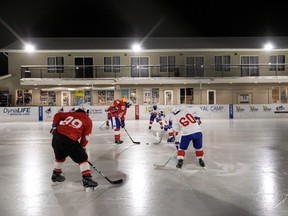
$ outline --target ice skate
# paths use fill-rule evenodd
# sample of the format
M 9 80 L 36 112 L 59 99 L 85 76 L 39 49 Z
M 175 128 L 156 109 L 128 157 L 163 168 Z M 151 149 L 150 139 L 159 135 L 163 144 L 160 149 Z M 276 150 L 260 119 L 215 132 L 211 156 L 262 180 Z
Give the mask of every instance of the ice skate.
M 53 182 L 63 182 L 65 180 L 65 176 L 61 173 L 53 171 L 53 173 L 51 179 Z
M 180 169 L 181 169 L 184 161 L 182 160 L 184 159 L 179 159 L 177 164 L 176 167 Z
M 83 176 L 82 180 L 83 184 L 83 185 L 85 188 L 87 192 L 91 190 L 90 189 L 94 190 L 94 188 L 98 186 L 98 183 L 92 179 L 92 176 Z
M 124 142 L 121 140 L 115 140 L 115 143 L 118 144 L 122 144 Z
M 199 163 L 201 167 L 205 167 L 205 164 L 202 158 L 199 158 Z

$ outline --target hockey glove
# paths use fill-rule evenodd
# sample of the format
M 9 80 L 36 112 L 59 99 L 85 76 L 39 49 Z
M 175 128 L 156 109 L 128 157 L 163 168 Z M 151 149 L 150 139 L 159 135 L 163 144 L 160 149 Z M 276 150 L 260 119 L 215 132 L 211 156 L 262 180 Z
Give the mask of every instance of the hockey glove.
M 171 136 L 173 137 L 169 137 L 167 141 L 168 142 L 173 143 L 175 140 L 175 136 Z
M 196 116 L 195 118 L 199 126 L 201 123 L 202 123 L 200 117 Z
M 121 121 L 120 125 L 122 129 L 123 128 L 125 127 L 125 121 Z
M 52 135 L 55 130 L 56 130 L 57 124 L 52 124 L 52 129 L 51 127 L 50 132 Z
M 173 127 L 170 125 L 165 125 L 164 127 L 164 131 L 167 131 Z

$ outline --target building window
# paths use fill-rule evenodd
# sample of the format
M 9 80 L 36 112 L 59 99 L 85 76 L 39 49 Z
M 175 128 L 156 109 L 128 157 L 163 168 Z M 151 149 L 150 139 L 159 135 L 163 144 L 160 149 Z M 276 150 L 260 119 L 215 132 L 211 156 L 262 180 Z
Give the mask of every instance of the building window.
M 48 73 L 63 73 L 64 71 L 64 57 L 48 57 L 47 61 L 48 69 Z
M 160 72 L 175 72 L 175 65 L 176 59 L 175 61 L 175 56 L 160 56 Z
M 204 57 L 199 56 L 195 56 L 193 57 L 186 57 L 186 76 L 189 77 L 204 77 Z
M 40 105 L 56 106 L 56 91 L 42 91 L 41 89 L 40 94 Z
M 159 104 L 159 88 L 152 88 L 152 104 Z
M 216 90 L 207 90 L 207 103 L 210 104 L 216 104 Z
M 130 100 L 134 103 L 132 104 L 136 104 L 136 89 L 130 89 Z
M 180 104 L 193 104 L 194 102 L 193 92 L 193 88 L 180 88 Z
M 75 78 L 93 78 L 93 58 L 91 57 L 75 57 L 74 61 L 75 69 Z
M 101 105 L 112 105 L 112 104 L 114 100 L 114 91 L 112 90 L 99 90 L 98 93 L 98 104 Z
M 159 104 L 159 88 L 146 88 L 148 89 L 143 89 L 143 103 L 146 104 Z
M 118 72 L 119 74 L 120 70 L 120 56 L 114 56 L 112 57 L 104 57 L 104 72 Z
M 16 105 L 32 105 L 32 90 L 25 90 L 20 89 L 16 90 Z
M 215 59 L 214 65 L 215 63 L 215 71 L 229 71 L 231 70 L 230 65 L 231 63 L 230 56 L 215 56 L 215 57 L 214 61 Z
M 283 87 L 273 87 L 272 90 L 272 102 L 275 103 L 287 103 L 288 99 L 287 101 L 287 88 Z
M 92 99 L 92 90 L 90 89 L 86 89 L 82 90 L 76 90 L 74 93 L 74 103 L 76 106 L 79 105 L 83 104 L 87 104 L 91 105 Z
M 149 77 L 149 57 L 131 57 L 131 77 Z
M 274 56 L 269 56 L 269 71 L 285 71 L 285 55 L 272 55 Z
M 241 56 L 241 76 L 259 76 L 259 57 L 257 56 Z
M 11 104 L 11 94 L 10 96 L 9 91 L 0 91 L 0 106 L 2 107 L 6 106 L 10 106 Z
M 121 98 L 125 98 L 129 99 L 134 103 L 132 104 L 136 104 L 136 89 L 122 89 L 121 92 Z
M 247 92 L 248 93 L 244 92 L 246 93 L 242 92 L 244 93 L 239 93 L 238 96 L 238 103 L 241 104 L 251 104 L 252 102 L 252 95 L 254 94 Z

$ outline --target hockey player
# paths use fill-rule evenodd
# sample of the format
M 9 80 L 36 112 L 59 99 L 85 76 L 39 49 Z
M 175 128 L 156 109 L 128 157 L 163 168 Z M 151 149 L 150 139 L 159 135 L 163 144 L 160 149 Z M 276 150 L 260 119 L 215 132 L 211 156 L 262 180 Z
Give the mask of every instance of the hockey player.
M 174 107 L 171 112 L 175 115 L 172 121 L 173 121 L 173 125 L 174 135 L 179 136 L 179 145 L 177 155 L 178 162 L 176 166 L 177 168 L 181 168 L 183 164 L 185 156 L 185 150 L 187 150 L 189 146 L 190 142 L 192 142 L 194 147 L 196 156 L 199 162 L 200 166 L 205 167 L 205 164 L 203 159 L 204 157 L 204 152 L 202 148 L 203 146 L 203 139 L 202 130 L 200 126 L 201 122 L 200 118 L 197 116 L 196 112 L 193 112 L 193 110 L 189 108 L 185 108 L 187 109 L 181 111 L 179 107 Z
M 149 110 L 150 114 L 149 123 L 149 125 L 148 129 L 151 130 L 152 126 L 152 125 L 156 119 L 157 124 L 158 123 L 159 123 L 161 131 L 162 130 L 164 129 L 163 119 L 165 116 L 162 110 L 159 109 L 156 104 L 154 105 L 152 105 Z
M 88 143 L 90 135 L 92 131 L 92 121 L 88 115 L 83 108 L 79 108 L 74 112 L 59 112 L 54 115 L 52 127 L 50 131 L 53 135 L 52 141 L 52 145 L 54 152 L 55 157 L 54 168 L 53 173 L 51 179 L 54 182 L 61 182 L 65 180 L 65 177 L 62 173 L 62 167 L 64 162 L 68 156 L 76 163 L 78 163 L 82 177 L 83 186 L 87 188 L 88 187 L 95 187 L 99 184 L 92 179 L 91 173 L 88 161 L 88 156 L 86 152 L 85 148 Z
M 109 122 L 111 121 L 111 112 L 113 112 L 114 107 L 113 106 L 109 106 L 106 110 L 105 108 L 105 112 L 107 112 L 106 126 L 109 127 L 110 126 Z
M 116 144 L 122 144 L 123 142 L 120 138 L 120 127 L 123 128 L 125 127 L 125 116 L 128 108 L 132 105 L 132 101 L 129 99 L 128 101 L 127 98 L 123 98 L 120 100 L 115 100 L 113 103 L 113 108 L 111 108 L 111 112 L 109 112 L 109 114 L 111 117 L 111 123 L 114 130 L 114 139 Z

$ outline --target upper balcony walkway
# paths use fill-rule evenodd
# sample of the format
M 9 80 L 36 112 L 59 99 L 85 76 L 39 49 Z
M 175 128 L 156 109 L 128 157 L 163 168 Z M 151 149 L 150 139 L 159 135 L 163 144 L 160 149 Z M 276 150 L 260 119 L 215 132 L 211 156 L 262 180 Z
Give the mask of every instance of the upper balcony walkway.
M 76 80 L 79 85 L 79 82 L 96 81 L 100 84 L 111 84 L 111 81 L 123 83 L 130 84 L 136 84 L 135 82 L 142 80 L 140 82 L 149 84 L 158 83 L 163 81 L 163 83 L 192 82 L 198 83 L 204 81 L 203 83 L 217 80 L 218 83 L 225 82 L 236 82 L 240 83 L 255 82 L 278 82 L 288 79 L 288 71 L 284 65 L 278 66 L 280 65 L 226 65 L 206 67 L 202 66 L 197 67 L 184 65 L 169 66 L 149 65 L 139 65 L 135 66 L 119 65 L 104 66 L 102 65 L 80 66 L 71 66 L 67 65 L 59 66 L 37 65 L 21 65 L 21 82 L 28 85 L 37 82 L 45 80 L 46 84 L 49 84 L 49 80 L 55 83 L 55 80 L 61 80 L 73 85 Z M 156 79 L 156 83 L 152 81 Z

